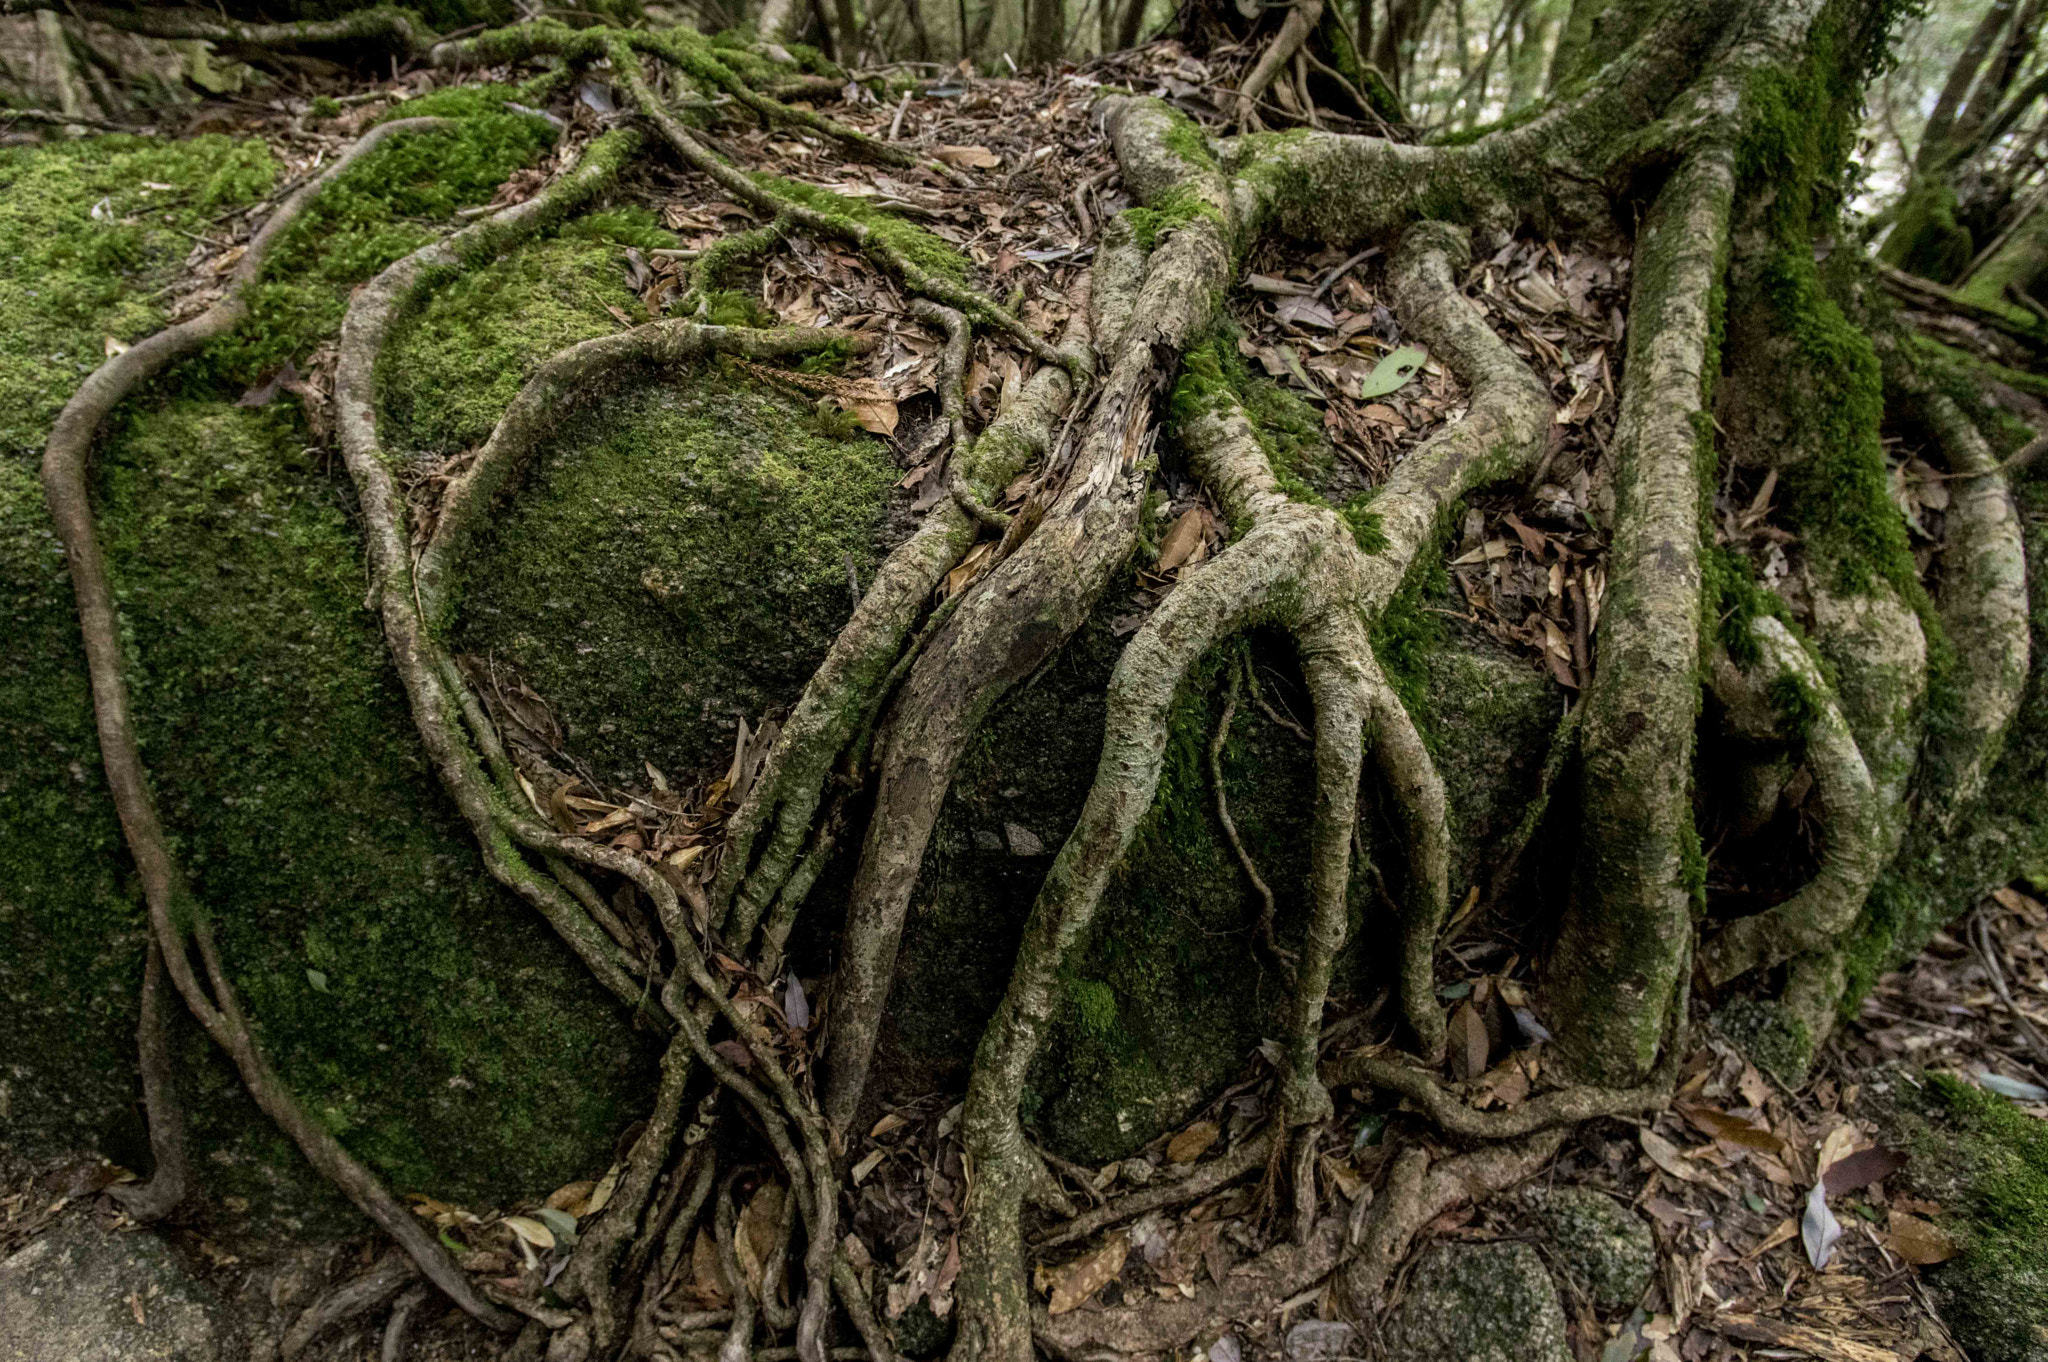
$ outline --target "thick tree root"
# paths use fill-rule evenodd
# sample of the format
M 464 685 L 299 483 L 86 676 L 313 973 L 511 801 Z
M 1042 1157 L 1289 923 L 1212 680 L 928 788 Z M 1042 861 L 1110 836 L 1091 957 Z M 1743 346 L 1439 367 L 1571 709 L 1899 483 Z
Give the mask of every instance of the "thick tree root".
M 1687 861 L 1699 859 L 1690 795 L 1700 627 L 1700 439 L 1694 423 L 1704 409 L 1712 288 L 1722 269 L 1734 183 L 1733 153 L 1710 149 L 1682 165 L 1661 190 L 1638 239 L 1625 387 L 1615 441 L 1616 529 L 1609 557 L 1610 590 L 1601 620 L 1597 668 L 1583 703 L 1581 802 L 1583 830 L 1569 908 L 1542 980 L 1562 1053 L 1582 1076 L 1594 1082 L 1631 1083 L 1651 1067 L 1691 935 L 1693 887 Z
M 732 820 L 711 898 L 720 911 L 730 911 L 726 932 L 736 945 L 745 946 L 755 926 L 779 899 L 800 900 L 791 883 L 835 764 L 877 712 L 895 681 L 905 643 L 937 589 L 975 541 L 976 529 L 956 499 L 935 506 L 914 534 L 887 557 L 799 700 L 754 787 Z M 1013 404 L 972 444 L 964 442 L 965 418 L 956 418 L 965 346 L 963 335 L 940 386 L 956 436 L 947 476 L 986 505 L 1048 450 L 1056 423 L 1071 399 L 1072 380 L 1066 367 L 1046 366 L 1029 378 Z M 1075 316 L 1061 350 L 1072 360 L 1090 365 L 1089 296 L 1082 290 L 1074 296 Z
M 1415 306 L 1412 324 L 1476 390 L 1468 417 L 1417 450 L 1376 501 L 1389 544 L 1374 556 L 1361 552 L 1348 525 L 1329 508 L 1292 501 L 1281 491 L 1242 408 L 1225 393 L 1181 423 L 1192 470 L 1216 493 L 1229 519 L 1252 527 L 1216 559 L 1184 577 L 1128 645 L 1111 679 L 1103 751 L 1091 792 L 1035 903 L 1009 986 L 977 1053 L 962 1124 L 977 1171 L 962 1239 L 962 1357 L 1024 1358 L 1029 1348 L 1017 1206 L 1024 1185 L 1017 1103 L 1058 997 L 1058 972 L 1089 929 L 1108 882 L 1156 794 L 1174 695 L 1196 662 L 1210 649 L 1255 619 L 1289 628 L 1298 641 L 1315 707 L 1317 792 L 1312 824 L 1309 919 L 1293 991 L 1281 1081 L 1282 1127 L 1306 1126 L 1327 1116 L 1331 1102 L 1315 1070 L 1323 1004 L 1346 922 L 1350 854 L 1365 732 L 1370 720 L 1390 790 L 1410 830 L 1414 895 L 1405 912 L 1432 946 L 1446 895 L 1443 791 L 1413 726 L 1379 671 L 1365 632 L 1416 562 L 1437 544 L 1443 508 L 1483 478 L 1531 466 L 1547 435 L 1549 403 L 1539 384 L 1484 324 L 1452 283 L 1452 252 L 1465 249 L 1460 234 L 1429 223 L 1410 233 L 1396 261 L 1397 300 Z M 1426 1007 L 1410 1007 L 1424 1028 L 1442 1026 L 1426 979 Z M 1295 1179 L 1297 1220 L 1311 1195 L 1308 1178 Z
M 1160 364 L 1178 356 L 1209 321 L 1214 301 L 1229 282 L 1232 254 L 1222 226 L 1228 189 L 1212 168 L 1188 164 L 1168 144 L 1175 127 L 1156 105 L 1112 99 L 1109 123 L 1128 185 L 1142 197 L 1177 192 L 1193 195 L 1219 216 L 1197 215 L 1157 244 L 1130 317 L 1106 316 L 1095 329 L 1123 337 L 1078 429 L 1056 454 L 1053 473 L 1062 482 L 1024 515 L 1037 524 L 1019 548 L 976 584 L 912 669 L 877 740 L 876 804 L 851 898 L 832 1016 L 825 1107 L 834 1129 L 844 1133 L 854 1121 L 877 1038 L 909 900 L 958 757 L 996 702 L 1038 667 L 1084 620 L 1135 541 L 1148 431 L 1166 380 Z
M 1817 875 L 1793 897 L 1761 913 L 1732 921 L 1702 947 L 1699 960 L 1706 979 L 1718 986 L 1750 970 L 1775 965 L 1798 953 L 1825 945 L 1851 925 L 1882 868 L 1881 829 L 1870 774 L 1847 721 L 1817 662 L 1778 619 L 1760 616 L 1750 625 L 1759 660 L 1745 672 L 1724 655 L 1716 660 L 1709 682 L 1728 710 L 1731 726 L 1750 739 L 1768 742 L 1778 734 L 1777 698 L 1787 686 L 1802 700 L 1804 758 L 1812 771 L 1824 821 L 1825 852 Z
M 2029 672 L 2029 607 L 2021 523 L 2006 482 L 1986 441 L 1950 396 L 1928 393 L 1917 402 L 1921 417 L 1943 450 L 1952 478 L 1938 606 L 1959 662 L 1957 709 L 1951 729 L 1931 736 L 1919 802 L 1943 832 L 1951 831 L 1980 794 L 2022 697 Z
M 284 1362 L 293 1362 L 327 1329 L 381 1309 L 411 1287 L 419 1275 L 416 1265 L 403 1253 L 395 1250 L 384 1253 L 371 1268 L 323 1296 L 301 1313 L 279 1343 L 279 1354 Z
M 1395 1060 L 1368 1054 L 1335 1059 L 1323 1067 L 1323 1081 L 1332 1086 L 1363 1084 L 1390 1091 L 1407 1098 L 1438 1127 L 1451 1134 L 1474 1139 L 1503 1140 L 1592 1119 L 1655 1110 L 1668 1101 L 1673 1087 L 1670 1072 L 1660 1072 L 1640 1086 L 1620 1089 L 1573 1087 L 1535 1096 L 1510 1109 L 1494 1112 L 1477 1111 L 1446 1091 L 1430 1073 Z

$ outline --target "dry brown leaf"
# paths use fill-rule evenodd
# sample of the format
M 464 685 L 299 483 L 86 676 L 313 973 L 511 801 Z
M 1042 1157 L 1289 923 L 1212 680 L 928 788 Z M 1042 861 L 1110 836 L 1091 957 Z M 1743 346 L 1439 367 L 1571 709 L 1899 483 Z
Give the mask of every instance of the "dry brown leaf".
M 1686 1119 L 1704 1134 L 1715 1140 L 1747 1149 L 1776 1153 L 1783 1150 L 1785 1144 L 1776 1135 L 1757 1123 L 1729 1114 L 1711 1106 L 1679 1104 L 1677 1109 Z
M 784 1189 L 780 1182 L 769 1182 L 756 1192 L 742 1211 L 734 1238 L 735 1253 L 748 1288 L 757 1300 L 761 1297 L 766 1265 L 774 1248 L 783 1211 Z
M 1710 1183 L 1711 1179 L 1707 1173 L 1691 1160 L 1676 1146 L 1645 1126 L 1639 1133 L 1640 1142 L 1644 1152 L 1656 1166 L 1675 1178 L 1692 1183 Z
M 513 1232 L 519 1239 L 540 1249 L 552 1249 L 556 1242 L 552 1231 L 542 1222 L 527 1216 L 505 1216 L 501 1223 Z
M 1058 1315 L 1075 1309 L 1120 1275 L 1129 1251 L 1129 1240 L 1121 1233 L 1115 1233 L 1101 1248 L 1060 1268 L 1042 1272 L 1040 1286 L 1049 1290 L 1048 1314 Z
M 593 1180 L 579 1180 L 564 1185 L 548 1196 L 543 1204 L 552 1209 L 559 1210 L 580 1218 L 585 1211 L 579 1208 L 585 1207 L 598 1184 Z
M 1178 516 L 1162 539 L 1157 567 L 1161 573 L 1178 569 L 1204 540 L 1204 517 L 1199 507 L 1193 507 Z
M 1755 1258 L 1772 1249 L 1797 1237 L 1800 1232 L 1800 1222 L 1798 1217 L 1787 1217 L 1763 1240 L 1745 1254 L 1744 1258 Z
M 975 145 L 959 146 L 941 145 L 933 148 L 933 156 L 945 164 L 968 169 L 990 169 L 1000 167 L 1002 163 L 1001 157 L 986 147 Z
M 1943 1262 L 1956 1256 L 1961 1250 L 1952 1237 L 1934 1223 L 1893 1207 L 1890 1212 L 1885 1238 L 1895 1252 L 1908 1262 L 1918 1265 L 1930 1265 Z
M 1449 1022 L 1449 1038 L 1452 1057 L 1459 1066 L 1459 1077 L 1470 1080 L 1486 1071 L 1490 1046 L 1484 1020 L 1468 1000 L 1458 1006 Z
M 1898 1355 L 1893 1349 L 1855 1339 L 1836 1329 L 1823 1330 L 1752 1315 L 1731 1312 L 1705 1317 L 1708 1325 L 1723 1335 L 1748 1342 L 1771 1344 L 1807 1353 L 1826 1362 L 1897 1362 Z
M 1167 1146 L 1167 1157 L 1174 1164 L 1185 1164 L 1200 1158 L 1215 1142 L 1220 1134 L 1220 1126 L 1212 1121 L 1202 1121 L 1194 1124 L 1174 1136 Z

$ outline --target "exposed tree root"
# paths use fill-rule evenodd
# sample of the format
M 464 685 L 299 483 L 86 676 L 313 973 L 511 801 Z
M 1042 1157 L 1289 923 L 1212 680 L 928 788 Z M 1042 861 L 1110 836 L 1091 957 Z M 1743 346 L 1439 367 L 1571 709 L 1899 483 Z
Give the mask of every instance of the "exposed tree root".
M 137 741 L 116 611 L 87 492 L 86 474 L 92 439 L 107 414 L 142 382 L 238 325 L 249 312 L 245 296 L 283 230 L 331 183 L 387 137 L 444 127 L 444 121 L 422 119 L 382 124 L 279 206 L 249 244 L 222 300 L 201 315 L 141 341 L 96 369 L 67 404 L 54 426 L 43 460 L 44 493 L 68 557 L 91 680 L 103 765 L 149 907 L 152 931 L 165 972 L 209 1036 L 229 1054 L 256 1103 L 296 1142 L 312 1164 L 402 1245 L 434 1283 L 471 1314 L 497 1325 L 507 1322 L 504 1314 L 482 1299 L 428 1231 L 298 1101 L 270 1066 L 216 948 L 209 918 L 186 884 L 162 829 Z M 159 1082 L 153 1095 L 152 1120 L 160 1120 L 176 1097 L 168 1084 Z M 197 945 L 205 981 L 194 968 L 189 950 Z
M 2029 672 L 2029 607 L 2020 517 L 1988 444 L 1951 397 L 1936 393 L 1920 397 L 1919 412 L 1945 454 L 1952 482 L 1938 606 L 1959 660 L 1958 701 L 1952 729 L 1931 736 L 1919 803 L 1946 833 L 1976 800 L 2002 746 L 2006 729 L 2017 711 Z
M 434 38 L 408 9 L 385 5 L 357 10 L 339 18 L 270 24 L 238 22 L 198 9 L 146 7 L 121 8 L 78 0 L 59 6 L 46 0 L 0 0 L 0 13 L 12 14 L 54 10 L 125 32 L 167 40 L 212 42 L 228 47 L 282 50 L 379 42 L 406 53 L 423 52 Z
M 1775 965 L 1796 954 L 1828 943 L 1850 926 L 1882 868 L 1881 833 L 1870 775 L 1849 725 L 1817 662 L 1778 619 L 1762 616 L 1750 624 L 1759 659 L 1746 673 L 1725 656 L 1717 658 L 1709 679 L 1737 731 L 1754 740 L 1770 741 L 1779 731 L 1778 699 L 1787 689 L 1800 700 L 1805 760 L 1813 775 L 1824 821 L 1825 852 L 1817 875 L 1793 897 L 1761 913 L 1733 921 L 1705 943 L 1699 954 L 1705 978 L 1717 986 L 1752 969 Z
M 361 1317 L 384 1307 L 413 1285 L 419 1274 L 416 1265 L 400 1250 L 386 1251 L 371 1268 L 318 1299 L 299 1315 L 280 1343 L 279 1352 L 284 1362 L 294 1362 L 321 1333 L 336 1325 Z
M 1692 930 L 1692 877 L 1686 862 L 1699 856 L 1691 809 L 1691 759 L 1697 707 L 1700 594 L 1699 439 L 1694 422 L 1703 409 L 1710 330 L 1709 301 L 1724 258 L 1734 181 L 1733 153 L 1711 149 L 1684 163 L 1661 190 L 1637 241 L 1627 372 L 1615 441 L 1616 524 L 1595 674 L 1585 697 L 1582 727 L 1581 850 L 1574 870 L 1572 899 L 1543 981 L 1561 1051 L 1586 1079 L 1627 1084 L 1650 1069 Z
M 1208 745 L 1208 768 L 1214 791 L 1217 817 L 1225 837 L 1261 904 L 1260 914 L 1256 926 L 1258 941 L 1270 959 L 1285 964 L 1285 958 L 1275 939 L 1274 930 L 1277 910 L 1274 895 L 1243 843 L 1230 812 L 1222 765 L 1222 756 L 1242 684 L 1242 668 L 1233 667 L 1222 713 L 1219 717 L 1215 734 Z
M 162 946 L 152 933 L 146 952 L 145 972 L 139 998 L 137 1048 L 153 1167 L 147 1182 L 112 1186 L 107 1191 L 135 1221 L 147 1224 L 167 1216 L 183 1201 L 191 1186 L 185 1115 L 178 1093 L 175 1065 L 168 1035 L 172 1012 Z
M 1672 1087 L 1669 1070 L 1653 1075 L 1651 1081 L 1632 1088 L 1571 1087 L 1534 1096 L 1510 1109 L 1488 1112 L 1476 1110 L 1445 1090 L 1430 1073 L 1399 1061 L 1372 1055 L 1355 1055 L 1332 1060 L 1322 1071 L 1328 1085 L 1364 1084 L 1401 1094 L 1447 1133 L 1475 1139 L 1503 1140 L 1520 1137 L 1540 1130 L 1597 1118 L 1654 1110 L 1669 1100 Z
M 1272 1151 L 1273 1135 L 1269 1128 L 1245 1139 L 1221 1157 L 1205 1161 L 1179 1179 L 1131 1192 L 1091 1211 L 1069 1217 L 1053 1231 L 1033 1240 L 1030 1247 L 1037 1253 L 1083 1240 L 1110 1226 L 1159 1210 L 1199 1200 L 1250 1172 L 1265 1165 Z

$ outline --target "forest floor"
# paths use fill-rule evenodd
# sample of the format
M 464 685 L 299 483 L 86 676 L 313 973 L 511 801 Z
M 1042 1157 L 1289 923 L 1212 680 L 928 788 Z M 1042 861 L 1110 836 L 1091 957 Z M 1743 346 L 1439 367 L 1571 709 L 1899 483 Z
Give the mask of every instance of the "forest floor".
M 1579 1362 L 1810 1356 L 1829 1362 L 1964 1362 L 1940 1317 L 1939 1264 L 1959 1247 L 1937 1223 L 1946 1210 L 1914 1175 L 1918 1149 L 1894 1147 L 1901 1090 L 1944 1072 L 2048 1114 L 2048 906 L 2018 888 L 2002 889 L 1877 987 L 1796 1088 L 1784 1085 L 1703 1028 L 1672 1108 L 1641 1124 L 1609 1120 L 1582 1127 L 1538 1181 L 1597 1189 L 1636 1211 L 1654 1234 L 1655 1271 L 1633 1306 L 1600 1310 L 1584 1292 L 1565 1291 L 1568 1337 Z M 1129 204 L 1088 106 L 1099 83 L 1160 92 L 1211 118 L 1237 77 L 1228 54 L 1200 62 L 1167 42 L 1054 78 L 1003 80 L 942 71 L 893 105 L 857 87 L 831 112 L 868 132 L 927 145 L 976 184 L 840 161 L 832 146 L 794 131 L 723 125 L 715 140 L 741 164 L 812 182 L 914 219 L 967 254 L 1027 323 L 1053 332 L 1102 222 Z M 1612 435 L 1628 286 L 1627 258 L 1526 237 L 1479 250 L 1466 284 L 1505 339 L 1550 385 L 1560 410 L 1550 455 L 1524 490 L 1474 500 L 1445 564 L 1461 621 L 1518 650 L 1568 698 L 1585 684 L 1604 591 L 1603 552 L 1611 502 L 1601 458 Z M 1375 252 L 1302 254 L 1269 242 L 1252 259 L 1231 306 L 1245 363 L 1271 379 L 1319 462 L 1301 473 L 1333 502 L 1370 487 L 1465 401 L 1455 378 L 1403 346 Z M 877 342 L 843 377 L 779 376 L 846 410 L 895 450 L 911 516 L 947 495 L 938 455 L 945 433 L 934 390 L 942 340 L 864 260 L 836 246 L 796 237 L 764 263 L 758 300 L 790 325 L 842 326 Z M 1125 1352 L 1173 1352 L 1169 1326 L 1148 1337 L 1143 1306 L 1200 1299 L 1283 1234 L 1256 1179 L 1049 1253 L 1039 1281 L 1058 1315 L 1122 1308 Z M 963 1182 L 957 1108 L 939 1098 L 889 1112 L 870 1129 L 854 1163 L 855 1229 L 871 1253 L 874 1294 L 900 1330 L 950 1313 Z M 1474 1105 L 1509 1109 L 1541 1086 L 1546 1034 L 1526 1003 L 1531 947 L 1474 896 L 1450 924 L 1456 971 L 1438 980 L 1452 1019 L 1451 1077 Z M 308 117 L 311 94 L 213 101 L 178 116 L 178 128 L 266 138 L 285 164 L 305 170 L 334 155 L 392 103 L 452 77 L 423 73 L 351 96 L 339 117 Z M 659 790 L 591 788 L 575 804 L 583 832 L 634 849 L 709 843 L 750 767 L 745 728 L 733 768 Z M 1185 1176 L 1265 1118 L 1275 1071 L 1254 1055 L 1241 1077 L 1185 1127 L 1104 1168 L 1059 1167 L 1079 1203 Z M 224 1297 L 281 1318 L 381 1250 L 361 1242 L 311 1249 L 222 1242 L 189 1228 L 174 1241 Z M 676 251 L 621 250 L 620 268 L 652 317 L 676 295 L 688 254 L 756 221 L 694 176 L 651 169 L 628 186 L 682 241 Z M 1200 1337 L 1209 1360 L 1378 1355 L 1373 1339 L 1331 1329 L 1325 1290 L 1217 1317 Z M 592 1214 L 602 1181 L 594 1177 L 504 1208 L 460 1207 L 415 1195 L 418 1210 L 471 1249 L 464 1266 L 512 1283 L 544 1269 L 507 1217 Z M 14 1172 L 0 1194 L 0 1261 L 70 1215 L 123 1227 L 99 1191 L 122 1172 L 90 1159 Z M 1350 1146 L 1325 1150 L 1318 1168 L 1328 1212 L 1358 1223 L 1402 1141 L 1430 1138 L 1421 1124 L 1368 1109 L 1358 1091 L 1338 1095 Z M 1156 562 L 1118 619 L 1126 633 L 1226 537 L 1221 514 L 1204 492 L 1165 473 L 1158 482 Z M 1797 594 L 1769 478 L 1720 489 L 1717 534 Z M 1943 484 L 1902 446 L 1893 450 L 1896 496 L 1930 562 L 1940 544 Z M 981 337 L 970 360 L 967 401 L 984 422 L 1027 375 L 1014 354 Z M 241 243 L 226 237 L 198 240 L 174 294 L 179 317 L 212 303 Z M 1515 1200 L 1450 1212 L 1417 1241 L 1529 1238 Z M 703 1247 L 685 1259 L 666 1307 L 675 1315 L 716 1311 L 731 1298 L 715 1256 Z M 298 399 L 321 430 L 332 360 L 316 356 L 247 393 L 247 404 Z M 488 1357 L 489 1339 L 460 1316 L 434 1308 L 416 1337 L 414 1357 Z M 1392 1030 L 1371 1001 L 1333 1009 L 1328 1048 L 1354 1051 Z M 588 128 L 615 114 L 612 94 L 593 80 L 553 115 Z M 374 1319 L 324 1338 L 307 1357 L 375 1356 Z M 779 1208 L 760 1195 L 741 1212 L 742 1240 L 773 1235 Z M 507 185 L 501 204 L 537 190 L 539 174 Z M 962 590 L 979 566 L 970 556 L 946 587 Z M 1769 894 L 1769 886 L 1714 885 L 1720 895 Z

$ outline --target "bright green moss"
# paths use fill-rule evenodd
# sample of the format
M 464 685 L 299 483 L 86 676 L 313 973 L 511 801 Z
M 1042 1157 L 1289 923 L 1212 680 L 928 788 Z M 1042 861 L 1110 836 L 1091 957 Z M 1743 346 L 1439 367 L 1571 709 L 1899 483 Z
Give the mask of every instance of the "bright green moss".
M 1714 1026 L 1756 1065 L 1788 1085 L 1802 1085 L 1813 1054 L 1814 1042 L 1811 1028 L 1778 1000 L 1737 996 L 1713 1015 Z
M 426 764 L 373 617 L 363 612 L 362 550 L 345 475 L 313 445 L 291 400 L 241 409 L 232 398 L 275 357 L 304 357 L 330 337 L 353 284 L 430 231 L 396 219 L 481 200 L 546 137 L 531 121 L 489 114 L 450 133 L 394 141 L 347 178 L 285 242 L 244 330 L 115 414 L 95 458 L 94 498 L 128 646 L 143 747 L 174 844 L 280 1070 L 322 1120 L 401 1189 L 493 1202 L 599 1169 L 644 1089 L 646 1055 L 608 1002 L 531 911 L 492 886 Z M 0 265 L 24 284 L 0 291 L 0 308 L 25 304 L 0 333 L 8 459 L 0 462 L 0 597 L 9 629 L 0 650 L 0 944 L 0 1048 L 16 1058 L 0 1098 L 21 1147 L 101 1145 L 139 1166 L 146 1158 L 131 1102 L 134 988 L 141 971 L 140 908 L 99 770 L 71 596 L 32 470 L 51 417 L 111 335 L 130 341 L 160 325 L 156 291 L 191 243 L 170 230 L 272 184 L 260 147 L 210 138 L 164 145 L 105 138 L 0 154 Z M 249 1195 L 266 1214 L 335 1204 L 202 1038 L 185 1027 L 185 1092 L 212 1189 Z
M 969 263 L 963 255 L 939 237 L 904 218 L 813 184 L 765 173 L 756 173 L 752 177 L 759 186 L 782 200 L 863 226 L 878 240 L 918 268 L 942 279 L 963 283 L 969 275 Z
M 525 381 L 550 357 L 571 344 L 620 329 L 607 305 L 633 313 L 641 306 L 626 284 L 618 249 L 587 239 L 543 240 L 445 284 L 400 329 L 388 347 L 378 375 L 390 423 L 386 443 L 399 456 L 452 454 L 483 443 Z
M 572 749 L 610 779 L 645 780 L 644 761 L 678 774 L 725 761 L 738 717 L 754 722 L 795 698 L 849 613 L 848 562 L 868 581 L 894 464 L 870 437 L 821 431 L 813 404 L 720 367 L 694 369 L 620 393 L 541 459 L 470 559 L 455 635 L 462 650 L 511 663 L 556 708 Z
M 1069 994 L 1075 1016 L 1082 1027 L 1095 1036 L 1109 1036 L 1115 1031 L 1118 1020 L 1118 1009 L 1115 991 L 1107 984 L 1093 980 L 1074 979 L 1068 982 Z
M 662 227 L 652 210 L 636 205 L 628 205 L 584 214 L 564 224 L 556 235 L 566 239 L 608 242 L 650 250 L 675 248 L 679 238 Z

